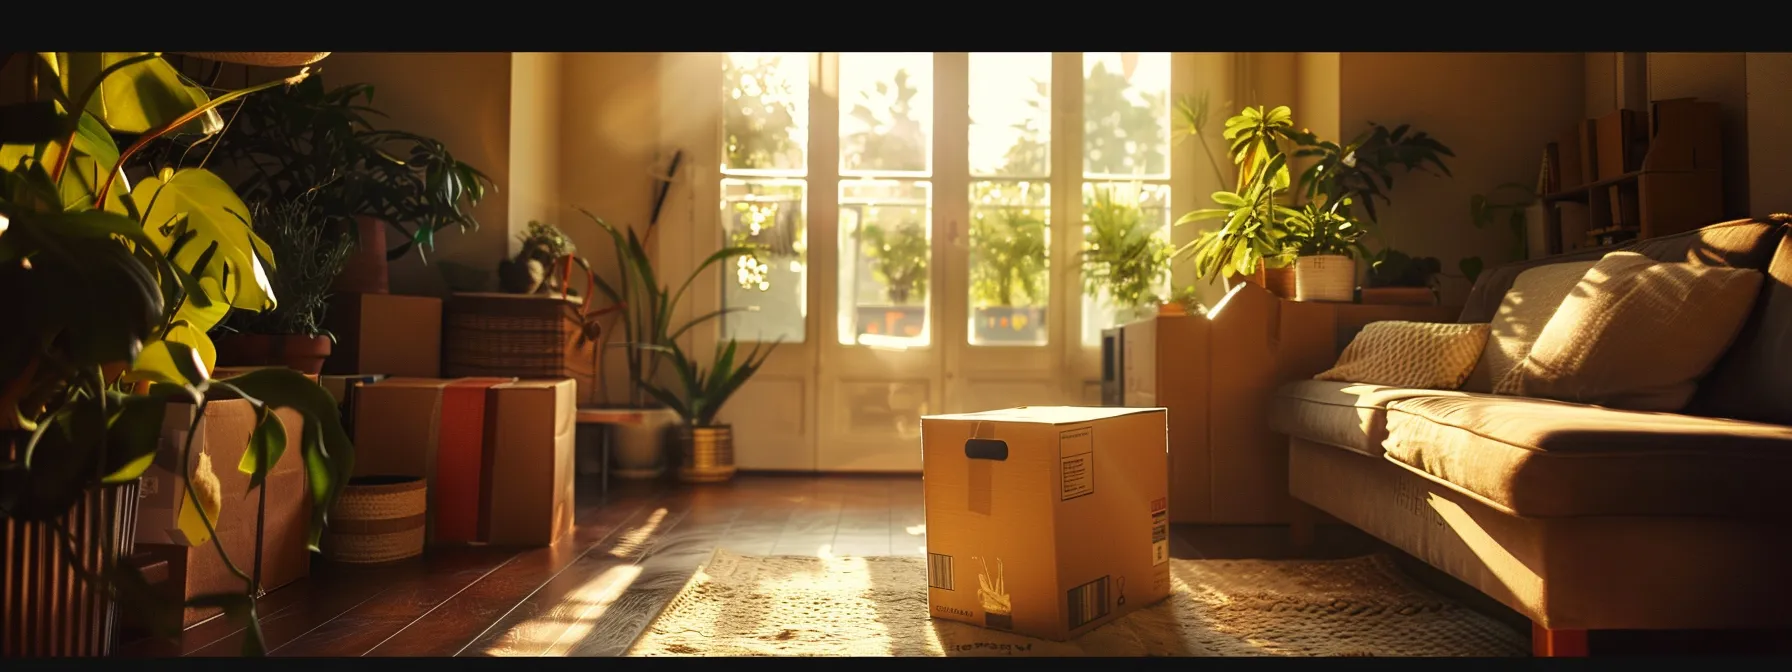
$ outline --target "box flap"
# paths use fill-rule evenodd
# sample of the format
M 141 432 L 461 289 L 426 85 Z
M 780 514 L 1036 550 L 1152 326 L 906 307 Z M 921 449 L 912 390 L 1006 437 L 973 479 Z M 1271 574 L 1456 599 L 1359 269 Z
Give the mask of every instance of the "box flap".
M 1069 424 L 1141 413 L 1165 411 L 1161 408 L 1093 407 L 1069 406 L 1025 406 L 1013 408 L 969 413 L 934 415 L 924 416 L 923 420 L 965 420 L 1045 424 Z

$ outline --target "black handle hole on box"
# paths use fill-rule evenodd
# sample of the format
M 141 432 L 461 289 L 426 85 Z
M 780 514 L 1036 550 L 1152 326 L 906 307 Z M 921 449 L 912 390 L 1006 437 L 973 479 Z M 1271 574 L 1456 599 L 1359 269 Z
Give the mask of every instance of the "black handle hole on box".
M 966 457 L 970 459 L 981 459 L 999 461 L 1005 461 L 1009 453 L 1008 446 L 1004 440 L 973 438 L 966 441 L 965 446 Z

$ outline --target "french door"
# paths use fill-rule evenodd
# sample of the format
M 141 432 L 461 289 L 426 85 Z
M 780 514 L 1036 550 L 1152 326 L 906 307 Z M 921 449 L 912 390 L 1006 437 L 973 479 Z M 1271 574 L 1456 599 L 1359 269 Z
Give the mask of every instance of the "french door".
M 920 468 L 919 418 L 923 415 L 1024 405 L 1097 403 L 1099 333 L 1127 312 L 1098 287 L 1086 292 L 1080 267 L 1092 208 L 1116 203 L 1163 242 L 1189 237 L 1170 228 L 1175 213 L 1192 207 L 1191 189 L 1175 188 L 1183 161 L 1172 152 L 1171 111 L 1190 66 L 1188 55 L 1164 53 L 920 53 L 751 53 L 667 55 L 661 134 L 682 151 L 688 166 L 683 212 L 663 220 L 661 263 L 684 272 L 725 244 L 752 244 L 760 252 L 728 261 L 693 285 L 686 314 L 731 311 L 693 337 L 695 351 L 703 362 L 718 342 L 737 341 L 741 350 L 778 344 L 761 371 L 728 402 L 721 418 L 735 426 L 736 463 L 745 470 L 914 471 Z M 1155 293 L 1166 296 L 1170 276 L 1153 279 Z

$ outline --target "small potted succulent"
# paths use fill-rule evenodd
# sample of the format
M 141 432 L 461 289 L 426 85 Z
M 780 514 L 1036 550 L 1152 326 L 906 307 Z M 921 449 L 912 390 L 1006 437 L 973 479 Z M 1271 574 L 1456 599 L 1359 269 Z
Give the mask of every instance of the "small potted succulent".
M 226 366 L 282 366 L 310 374 L 319 374 L 330 353 L 334 336 L 322 326 L 331 286 L 342 271 L 352 250 L 352 241 L 345 232 L 329 233 L 329 221 L 309 198 L 252 206 L 254 231 L 268 244 L 271 252 L 269 281 L 278 299 L 276 307 L 263 311 L 232 310 L 217 328 L 216 344 L 219 363 Z

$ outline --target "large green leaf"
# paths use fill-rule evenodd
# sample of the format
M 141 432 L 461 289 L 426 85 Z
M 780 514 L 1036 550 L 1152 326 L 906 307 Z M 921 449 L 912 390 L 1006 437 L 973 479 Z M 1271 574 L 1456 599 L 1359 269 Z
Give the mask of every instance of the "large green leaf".
M 131 191 L 130 198 L 143 214 L 145 229 L 158 246 L 176 265 L 201 279 L 212 278 L 223 291 L 222 299 L 231 306 L 254 311 L 269 310 L 276 304 L 264 261 L 273 259 L 271 248 L 252 231 L 247 208 L 228 184 L 214 174 L 202 169 L 184 169 L 177 172 L 145 178 Z M 183 242 L 175 249 L 176 240 Z
M 111 419 L 108 427 L 105 483 L 122 483 L 134 480 L 143 474 L 153 461 L 158 446 L 166 408 L 165 400 L 159 396 L 133 396 L 115 395 L 117 410 Z
M 199 87 L 189 84 L 173 66 L 162 58 L 152 58 L 117 70 L 105 78 L 94 92 L 84 111 L 99 117 L 105 127 L 121 133 L 140 134 L 169 123 L 207 103 L 210 99 Z M 106 68 L 149 52 L 72 52 L 59 55 L 65 90 L 72 100 L 88 91 Z M 224 120 L 213 110 L 175 130 L 179 133 L 210 134 L 222 129 Z
M 260 486 L 284 453 L 286 446 L 286 431 L 281 420 L 270 408 L 264 406 L 258 409 L 258 421 L 249 438 L 249 444 L 238 466 L 239 471 L 252 477 L 248 486 L 250 490 Z
M 176 320 L 160 339 L 147 343 L 137 357 L 125 380 L 161 382 L 195 386 L 207 379 L 215 367 L 216 355 L 215 346 L 205 331 L 185 322 Z
M 119 151 L 111 137 L 97 119 L 90 115 L 81 115 L 77 131 L 73 137 L 75 152 L 64 169 L 64 173 L 58 184 L 63 209 L 92 209 L 94 197 L 110 171 L 118 164 Z M 16 168 L 22 158 L 29 157 L 47 170 L 58 162 L 63 152 L 64 139 L 57 139 L 33 145 L 10 144 L 0 146 L 0 166 L 9 169 Z M 105 210 L 121 214 L 127 214 L 122 194 L 124 190 L 114 189 L 108 196 Z

